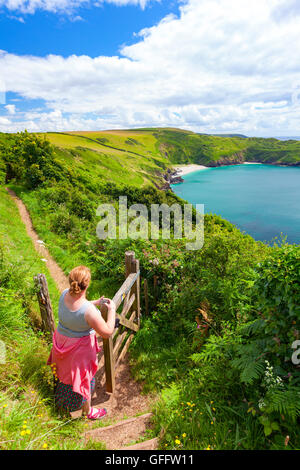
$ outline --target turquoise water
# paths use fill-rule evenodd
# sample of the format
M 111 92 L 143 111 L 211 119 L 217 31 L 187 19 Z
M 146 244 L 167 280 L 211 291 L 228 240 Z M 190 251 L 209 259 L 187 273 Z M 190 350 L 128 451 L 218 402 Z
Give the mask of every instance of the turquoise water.
M 280 237 L 282 232 L 286 236 L 289 243 L 300 243 L 300 167 L 285 167 L 257 164 L 259 165 L 241 165 L 207 169 L 188 174 L 184 178 L 184 183 L 172 186 L 173 191 L 182 198 L 193 204 L 205 204 L 205 213 L 212 213 L 217 214 L 228 220 L 244 231 L 251 235 L 257 240 L 270 242 L 276 237 Z

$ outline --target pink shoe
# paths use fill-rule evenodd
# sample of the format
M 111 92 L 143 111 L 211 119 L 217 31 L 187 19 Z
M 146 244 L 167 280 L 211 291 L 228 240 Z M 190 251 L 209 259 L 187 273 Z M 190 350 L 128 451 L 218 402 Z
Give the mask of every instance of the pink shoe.
M 100 419 L 106 416 L 107 415 L 107 411 L 104 407 L 104 409 L 91 408 L 91 410 L 89 414 L 87 416 L 88 419 L 95 420 Z

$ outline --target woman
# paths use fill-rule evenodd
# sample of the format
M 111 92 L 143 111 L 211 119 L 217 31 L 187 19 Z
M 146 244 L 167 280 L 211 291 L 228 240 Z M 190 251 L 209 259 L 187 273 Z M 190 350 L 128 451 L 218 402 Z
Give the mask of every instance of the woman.
M 53 368 L 53 372 L 58 381 L 55 390 L 55 400 L 58 407 L 72 412 L 81 408 L 84 414 L 90 419 L 100 419 L 107 414 L 106 409 L 91 408 L 91 396 L 95 386 L 95 376 L 98 366 L 97 354 L 100 349 L 97 342 L 96 333 L 105 338 L 109 338 L 114 331 L 116 310 L 113 300 L 102 298 L 91 302 L 86 299 L 86 294 L 91 278 L 90 270 L 84 266 L 80 266 L 73 269 L 69 275 L 70 288 L 65 290 L 62 294 L 59 301 L 59 321 L 58 326 L 53 336 L 53 346 L 47 363 Z M 104 308 L 104 304 L 108 310 L 107 321 L 105 322 L 96 306 Z

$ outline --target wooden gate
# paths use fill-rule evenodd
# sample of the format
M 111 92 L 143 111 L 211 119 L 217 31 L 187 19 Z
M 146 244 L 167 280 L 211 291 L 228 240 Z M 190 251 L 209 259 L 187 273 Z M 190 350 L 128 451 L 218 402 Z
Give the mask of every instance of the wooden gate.
M 115 389 L 115 373 L 119 364 L 124 357 L 134 336 L 134 333 L 138 331 L 140 327 L 140 277 L 139 260 L 135 260 L 135 254 L 132 250 L 125 253 L 125 273 L 126 277 L 125 281 L 113 298 L 117 311 L 122 305 L 121 313 L 117 313 L 116 318 L 120 319 L 120 326 L 109 339 L 103 339 L 103 344 L 105 364 L 106 382 L 106 386 L 107 392 L 113 393 Z M 103 318 L 107 321 L 107 313 L 103 312 Z

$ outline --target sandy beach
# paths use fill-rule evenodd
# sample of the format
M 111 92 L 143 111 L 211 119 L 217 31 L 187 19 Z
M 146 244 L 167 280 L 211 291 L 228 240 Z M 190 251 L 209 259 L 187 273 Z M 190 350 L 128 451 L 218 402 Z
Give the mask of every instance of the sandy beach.
M 188 164 L 190 165 L 182 165 L 174 167 L 174 171 L 175 169 L 178 173 L 178 176 L 184 176 L 188 174 L 199 170 L 203 170 L 209 168 L 202 165 L 192 164 Z
M 174 171 L 177 171 L 178 175 L 182 177 L 190 173 L 200 170 L 202 170 L 210 168 L 202 165 L 193 164 L 190 164 L 186 165 L 178 165 L 174 167 Z M 260 165 L 263 163 L 251 162 L 243 162 L 243 164 L 248 165 Z

